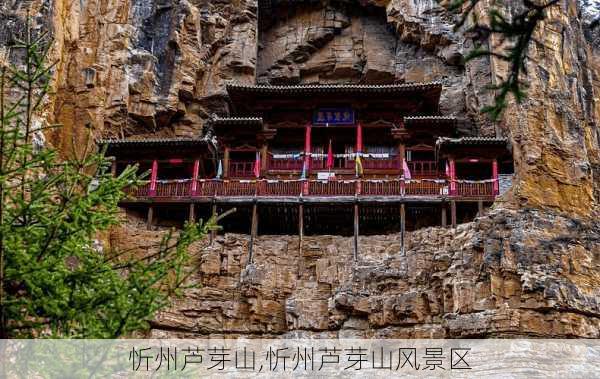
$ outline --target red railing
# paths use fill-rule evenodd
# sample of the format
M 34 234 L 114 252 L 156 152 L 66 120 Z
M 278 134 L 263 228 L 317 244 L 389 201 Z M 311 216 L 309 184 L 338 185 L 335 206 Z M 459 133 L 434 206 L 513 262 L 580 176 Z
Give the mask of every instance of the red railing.
M 232 180 L 234 181 L 224 181 L 221 187 L 217 192 L 217 196 L 253 196 L 257 194 L 257 181 L 246 180 L 238 181 Z
M 401 195 L 403 192 L 403 183 L 398 180 L 374 180 L 370 181 L 363 181 L 361 184 L 361 195 L 380 196 Z
M 157 182 L 156 189 L 155 197 L 180 197 L 189 196 L 191 193 L 190 187 L 191 183 L 191 180 L 178 180 L 176 181 L 161 181 Z
M 351 196 L 355 195 L 356 191 L 356 181 L 350 181 L 338 180 L 314 181 L 309 181 L 308 191 L 310 195 L 319 196 Z
M 302 190 L 302 181 L 297 180 L 287 181 L 272 181 L 268 180 L 260 182 L 261 186 L 260 185 L 259 195 L 270 196 L 299 196 Z
M 493 181 L 477 182 L 460 182 L 460 181 L 456 183 L 457 195 L 463 197 L 490 197 L 494 195 Z
M 407 164 L 410 170 L 413 177 L 430 178 L 435 178 L 439 176 L 438 174 L 437 161 L 408 161 Z
M 442 195 L 445 184 L 444 182 L 438 182 L 431 180 L 411 180 L 405 182 L 405 190 L 407 195 L 422 196 L 429 196 Z
M 452 187 L 449 182 L 444 180 L 422 179 L 409 180 L 393 179 L 379 180 L 375 179 L 353 180 L 237 180 L 210 180 L 202 179 L 197 182 L 196 191 L 192 194 L 192 180 L 157 181 L 155 193 L 150 193 L 150 183 L 146 182 L 136 187 L 132 187 L 125 190 L 128 195 L 135 198 L 172 198 L 224 196 L 222 197 L 249 196 L 299 196 L 307 186 L 308 192 L 304 196 L 437 196 L 487 198 L 494 196 L 494 181 L 475 181 L 469 182 L 455 181 L 455 191 L 449 191 Z
M 255 161 L 237 161 L 233 160 L 229 162 L 229 171 L 228 173 L 230 177 L 237 178 L 248 178 L 254 176 L 254 169 Z
M 303 159 L 275 159 L 272 157 L 270 157 L 268 163 L 268 170 L 294 171 L 298 171 L 302 170 L 303 163 Z
M 147 183 L 143 183 L 138 186 L 134 187 L 128 187 L 124 189 L 124 191 L 128 196 L 135 197 L 147 197 L 150 191 L 150 182 L 145 182 Z

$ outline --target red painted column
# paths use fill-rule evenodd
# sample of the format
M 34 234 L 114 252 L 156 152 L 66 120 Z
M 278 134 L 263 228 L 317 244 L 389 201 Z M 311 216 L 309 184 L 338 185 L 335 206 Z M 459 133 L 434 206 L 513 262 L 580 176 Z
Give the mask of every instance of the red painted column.
M 359 122 L 357 126 L 356 137 L 356 149 L 355 154 L 357 154 L 358 159 L 360 159 L 362 165 L 363 138 L 363 134 L 362 127 L 361 123 Z M 356 190 L 355 188 L 356 195 L 360 195 L 362 189 L 361 186 L 360 177 L 357 181 L 356 186 Z M 364 173 L 364 168 L 361 174 L 362 176 Z
M 194 196 L 197 194 L 198 181 L 199 169 L 199 159 L 196 159 L 194 162 L 192 175 L 191 190 L 191 195 Z
M 497 159 L 494 159 L 492 163 L 492 176 L 494 181 L 493 182 L 493 192 L 494 196 L 499 194 L 499 190 L 498 171 L 498 164 Z
M 449 158 L 450 174 L 450 195 L 456 195 L 457 190 L 456 181 L 456 174 L 455 161 L 452 157 L 450 160 Z
M 305 136 L 304 159 L 304 165 L 303 170 L 305 170 L 304 175 L 305 173 L 305 181 L 303 184 L 303 194 L 308 196 L 309 192 L 309 187 L 308 180 L 310 176 L 311 156 L 311 131 L 312 127 L 310 123 L 307 123 L 305 131 Z
M 157 178 L 158 166 L 158 162 L 157 160 L 153 160 L 152 164 L 151 175 L 150 187 L 149 192 L 149 196 L 155 196 L 156 194 Z

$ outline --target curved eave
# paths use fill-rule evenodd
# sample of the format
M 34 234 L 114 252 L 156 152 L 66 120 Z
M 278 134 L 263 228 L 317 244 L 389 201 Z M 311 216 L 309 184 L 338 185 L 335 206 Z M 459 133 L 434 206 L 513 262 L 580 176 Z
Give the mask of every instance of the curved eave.
M 133 138 L 131 139 L 100 139 L 96 141 L 96 144 L 101 147 L 106 147 L 107 153 L 125 152 L 129 153 L 136 149 L 161 148 L 182 147 L 180 148 L 197 147 L 201 146 L 208 147 L 208 143 L 205 139 L 177 138 Z
M 227 118 L 217 118 L 210 121 L 210 125 L 216 129 L 229 129 L 233 128 L 235 129 L 242 128 L 248 130 L 260 131 L 263 127 L 263 122 L 262 118 L 258 117 L 229 117 Z
M 437 90 L 441 92 L 442 86 L 441 82 L 435 82 L 413 83 L 382 85 L 302 85 L 288 86 L 254 85 L 230 84 L 226 86 L 228 94 L 232 96 L 239 94 L 281 95 L 283 96 L 290 95 L 303 95 L 326 94 L 336 93 L 359 94 L 370 94 L 377 93 L 388 94 L 414 92 L 423 92 L 431 90 Z
M 449 146 L 477 146 L 481 147 L 490 146 L 507 146 L 507 138 L 479 137 L 467 137 L 455 138 L 439 137 L 436 142 L 436 146 L 440 147 Z

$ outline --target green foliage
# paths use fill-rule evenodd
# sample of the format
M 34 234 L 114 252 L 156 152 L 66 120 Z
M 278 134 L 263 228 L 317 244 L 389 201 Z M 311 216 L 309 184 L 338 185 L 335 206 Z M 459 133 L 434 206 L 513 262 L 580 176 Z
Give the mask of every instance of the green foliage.
M 34 121 L 48 92 L 52 65 L 46 65 L 47 36 L 43 34 L 34 38 L 28 26 L 26 36 L 12 47 L 12 52 L 22 60 L 19 64 L 0 68 L 0 337 L 62 337 L 115 338 L 146 328 L 154 313 L 166 305 L 170 297 L 179 293 L 191 271 L 193 262 L 187 248 L 206 235 L 207 230 L 214 227 L 214 218 L 208 223 L 187 223 L 182 231 L 168 233 L 156 249 L 141 256 L 126 252 L 102 250 L 95 241 L 101 234 L 119 223 L 118 203 L 123 197 L 125 188 L 140 183 L 136 167 L 128 167 L 117 177 L 111 176 L 109 160 L 101 154 L 85 151 L 66 160 L 60 159 L 56 151 L 35 143 L 47 128 Z
M 522 79 L 527 73 L 526 66 L 528 49 L 533 39 L 534 33 L 540 22 L 546 18 L 546 9 L 557 4 L 559 0 L 551 0 L 540 4 L 530 0 L 523 0 L 515 14 L 511 16 L 507 16 L 502 12 L 501 3 L 492 1 L 492 6 L 488 8 L 485 21 L 481 22 L 476 9 L 482 0 L 454 0 L 445 7 L 451 11 L 460 13 L 460 17 L 455 25 L 456 29 L 463 27 L 470 17 L 472 25 L 468 31 L 479 37 L 479 41 L 490 41 L 490 36 L 496 36 L 495 45 L 484 47 L 481 43 L 467 55 L 466 61 L 485 56 L 491 56 L 507 62 L 509 66 L 508 75 L 500 78 L 499 84 L 488 88 L 496 92 L 494 104 L 481 109 L 488 114 L 496 122 L 508 104 L 508 96 L 512 95 L 518 103 L 525 99 L 527 83 Z

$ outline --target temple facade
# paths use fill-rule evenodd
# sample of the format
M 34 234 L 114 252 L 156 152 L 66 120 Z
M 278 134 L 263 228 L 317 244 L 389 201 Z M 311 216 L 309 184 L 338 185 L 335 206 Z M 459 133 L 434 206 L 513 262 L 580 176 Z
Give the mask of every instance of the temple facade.
M 127 212 L 146 218 L 149 229 L 158 225 L 177 225 L 188 219 L 205 218 L 235 207 L 235 214 L 223 220 L 223 231 L 256 234 L 298 234 L 301 242 L 304 234 L 330 234 L 353 235 L 357 254 L 359 234 L 402 233 L 407 230 L 431 226 L 451 226 L 471 220 L 491 204 L 504 188 L 513 171 L 512 158 L 505 139 L 459 135 L 460 117 L 439 114 L 439 102 L 442 86 L 438 82 L 382 85 L 308 85 L 284 86 L 231 84 L 227 87 L 230 114 L 212 117 L 197 138 L 152 139 L 146 138 L 110 139 L 98 141 L 114 159 L 113 170 L 116 175 L 127 165 L 138 163 L 142 170 L 150 170 L 150 179 L 141 186 L 130 188 L 122 205 Z

